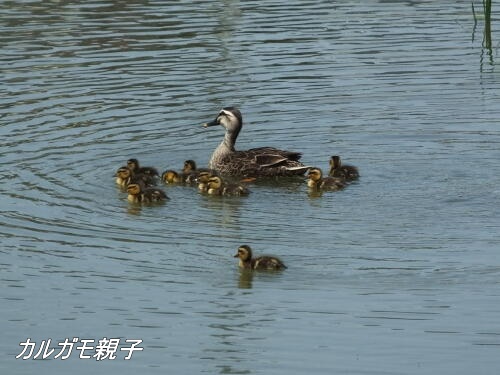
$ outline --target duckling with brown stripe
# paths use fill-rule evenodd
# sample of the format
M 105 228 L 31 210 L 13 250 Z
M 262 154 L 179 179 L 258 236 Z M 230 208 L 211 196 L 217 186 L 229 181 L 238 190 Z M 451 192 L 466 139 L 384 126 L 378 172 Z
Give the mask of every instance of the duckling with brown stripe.
M 261 270 L 282 270 L 287 268 L 283 262 L 279 258 L 271 256 L 266 256 L 252 257 L 252 249 L 247 245 L 241 245 L 234 256 L 235 258 L 239 258 L 239 267 L 244 269 Z

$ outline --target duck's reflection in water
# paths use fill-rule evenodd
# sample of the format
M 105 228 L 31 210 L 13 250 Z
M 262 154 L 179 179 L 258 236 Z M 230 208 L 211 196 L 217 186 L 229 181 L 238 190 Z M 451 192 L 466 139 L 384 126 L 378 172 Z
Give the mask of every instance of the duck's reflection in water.
M 239 272 L 238 284 L 238 288 L 243 289 L 251 289 L 252 287 L 252 283 L 254 275 L 254 271 L 250 269 L 240 269 Z

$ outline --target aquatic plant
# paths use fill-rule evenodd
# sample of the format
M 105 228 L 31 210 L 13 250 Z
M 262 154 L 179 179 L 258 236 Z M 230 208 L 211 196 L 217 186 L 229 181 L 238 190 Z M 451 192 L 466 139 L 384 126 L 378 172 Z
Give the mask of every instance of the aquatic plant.
M 493 53 L 492 49 L 491 28 L 491 0 L 482 0 L 483 12 L 484 24 L 482 45 L 483 49 L 486 49 L 489 56 L 490 64 L 493 64 Z M 474 22 L 472 40 L 474 40 L 474 36 L 477 24 L 478 17 L 476 13 L 473 0 L 471 3 Z

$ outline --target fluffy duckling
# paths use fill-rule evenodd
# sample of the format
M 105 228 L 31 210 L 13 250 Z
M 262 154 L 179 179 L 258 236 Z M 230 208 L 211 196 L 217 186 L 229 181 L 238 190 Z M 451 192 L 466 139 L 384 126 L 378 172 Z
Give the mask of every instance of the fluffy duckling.
M 261 256 L 254 258 L 252 256 L 252 252 L 251 248 L 247 245 L 243 245 L 238 248 L 237 252 L 234 256 L 235 258 L 239 258 L 239 267 L 244 269 L 261 270 L 282 270 L 287 268 L 281 260 L 275 257 L 269 256 Z
M 181 173 L 178 172 L 174 170 L 167 170 L 162 173 L 161 178 L 164 183 L 171 184 L 177 184 L 184 183 L 185 181 L 185 176 Z
M 115 180 L 118 185 L 124 188 L 128 186 L 129 184 L 134 182 L 141 181 L 147 186 L 151 186 L 155 184 L 155 179 L 153 176 L 140 173 L 136 174 L 131 171 L 128 167 L 122 165 L 115 174 L 116 180 Z
M 347 180 L 354 180 L 359 178 L 359 172 L 357 167 L 350 165 L 346 165 L 342 164 L 340 156 L 335 155 L 330 158 L 329 165 L 330 165 L 329 176 L 334 177 L 338 177 L 343 178 Z
M 128 184 L 132 175 L 130 170 L 127 166 L 123 166 L 119 168 L 118 169 L 115 174 L 116 179 L 115 180 L 118 185 L 122 187 L 126 187 Z
M 134 158 L 132 158 L 127 161 L 127 167 L 131 170 L 133 174 L 141 174 L 153 176 L 159 176 L 158 170 L 156 168 L 152 167 L 140 167 L 138 159 Z
M 210 179 L 211 178 L 216 176 L 209 172 L 200 172 L 197 178 L 196 177 L 196 182 L 198 187 L 198 191 L 206 193 L 208 192 L 208 183 Z
M 246 187 L 236 184 L 228 184 L 224 182 L 219 176 L 213 176 L 208 179 L 207 185 L 208 189 L 207 192 L 209 195 L 228 196 L 239 196 L 248 195 L 249 191 Z
M 323 178 L 323 174 L 321 168 L 311 168 L 308 173 L 307 177 L 308 177 L 307 183 L 308 187 L 313 189 L 320 190 L 333 190 L 331 191 L 339 190 L 345 187 L 345 180 L 341 178 L 333 177 L 327 177 Z
M 134 203 L 147 203 L 160 202 L 165 201 L 169 199 L 165 192 L 159 189 L 155 188 L 148 188 L 140 181 L 133 183 L 129 184 L 127 188 L 128 197 L 127 198 L 129 202 Z
M 191 160 L 188 160 L 184 161 L 183 170 L 182 168 L 183 173 L 187 174 L 193 172 L 214 172 L 210 169 L 206 168 L 197 168 L 196 162 L 195 161 L 190 159 Z
M 199 169 L 196 168 L 196 163 L 192 160 L 185 160 L 182 171 L 178 172 L 174 170 L 167 170 L 163 172 L 161 177 L 162 181 L 168 184 L 183 184 L 194 185 L 198 183 L 197 179 L 201 173 L 205 172 L 209 172 L 211 170 L 205 168 Z
M 213 173 L 215 172 L 207 168 L 197 168 L 196 162 L 193 160 L 189 159 L 189 160 L 184 161 L 182 172 L 184 176 L 185 183 L 193 185 L 194 183 L 195 185 L 200 174 L 201 173 L 206 172 Z

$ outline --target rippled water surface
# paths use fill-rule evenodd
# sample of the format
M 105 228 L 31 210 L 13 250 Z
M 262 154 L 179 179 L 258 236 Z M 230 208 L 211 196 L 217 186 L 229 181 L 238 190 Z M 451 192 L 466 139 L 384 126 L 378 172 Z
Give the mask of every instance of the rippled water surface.
M 176 374 L 496 374 L 500 366 L 500 129 L 500 78 L 498 66 L 498 14 L 495 5 L 492 20 L 493 49 L 482 48 L 484 22 L 481 3 L 474 0 L 478 20 L 475 27 L 470 1 L 255 1 L 81 1 L 0 1 L 0 134 L 2 141 L 0 156 L 0 248 L 1 310 L 0 369 L 8 374 L 119 373 Z M 305 163 L 327 169 L 329 156 L 336 154 L 360 169 L 361 179 L 342 191 L 310 197 L 303 181 L 252 183 L 250 197 L 225 199 L 205 197 L 190 187 L 162 186 L 171 199 L 167 204 L 142 207 L 130 204 L 113 180 L 113 172 L 131 156 L 159 169 L 180 168 L 186 158 L 204 166 L 223 135 L 222 129 L 200 127 L 226 105 L 240 106 L 246 124 L 236 144 L 240 149 L 268 145 L 301 151 Z M 79 349 L 67 359 L 16 359 L 28 337 L 38 345 L 51 338 L 53 349 L 66 338 L 144 340 L 129 362 L 120 351 L 116 360 L 79 359 Z M 289 267 L 283 273 L 240 273 L 232 256 L 244 242 L 257 252 L 279 255 Z

